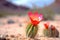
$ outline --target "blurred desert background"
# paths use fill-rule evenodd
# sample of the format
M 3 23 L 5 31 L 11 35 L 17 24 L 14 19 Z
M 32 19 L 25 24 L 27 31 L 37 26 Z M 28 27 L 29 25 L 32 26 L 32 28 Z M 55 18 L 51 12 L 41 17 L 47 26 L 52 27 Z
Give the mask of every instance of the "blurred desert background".
M 0 0 L 0 38 L 7 38 L 5 39 L 12 40 L 28 40 L 28 38 L 26 38 L 25 30 L 27 25 L 29 21 L 28 12 L 31 11 L 33 12 L 38 11 L 38 13 L 42 13 L 44 16 L 44 20 L 38 25 L 40 26 L 37 34 L 35 38 L 36 39 L 29 39 L 32 40 L 60 40 L 60 0 L 55 0 L 55 2 L 48 6 L 45 5 L 45 7 L 41 8 L 32 3 L 33 7 L 34 8 L 31 8 L 27 6 L 22 6 L 24 5 L 17 6 L 5 0 Z M 51 38 L 43 37 L 42 34 L 43 36 L 42 32 L 43 28 L 42 30 L 43 26 L 44 28 L 43 23 L 45 23 L 46 22 L 50 22 L 50 24 L 55 25 L 55 26 L 59 32 L 59 38 Z M 8 36 L 8 37 L 5 36 L 9 35 Z M 42 36 L 42 37 L 41 38 L 41 36 Z M 1 40 L 3 39 L 0 39 Z

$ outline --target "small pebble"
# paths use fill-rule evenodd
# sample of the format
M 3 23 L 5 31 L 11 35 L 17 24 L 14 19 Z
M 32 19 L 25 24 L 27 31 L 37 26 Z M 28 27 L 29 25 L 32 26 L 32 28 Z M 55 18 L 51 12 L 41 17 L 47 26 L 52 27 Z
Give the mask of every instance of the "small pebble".
M 9 37 L 7 34 L 6 37 Z
M 22 24 L 19 24 L 20 27 L 22 27 Z
M 13 38 L 16 36 L 12 35 L 10 36 Z

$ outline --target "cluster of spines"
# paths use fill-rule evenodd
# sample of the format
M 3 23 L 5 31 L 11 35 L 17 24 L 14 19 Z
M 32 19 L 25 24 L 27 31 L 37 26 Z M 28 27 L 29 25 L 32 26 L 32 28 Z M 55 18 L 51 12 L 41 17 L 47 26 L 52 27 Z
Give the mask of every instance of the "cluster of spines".
M 29 24 L 26 30 L 26 33 L 27 37 L 34 38 L 36 36 L 38 29 L 38 27 L 31 24 Z

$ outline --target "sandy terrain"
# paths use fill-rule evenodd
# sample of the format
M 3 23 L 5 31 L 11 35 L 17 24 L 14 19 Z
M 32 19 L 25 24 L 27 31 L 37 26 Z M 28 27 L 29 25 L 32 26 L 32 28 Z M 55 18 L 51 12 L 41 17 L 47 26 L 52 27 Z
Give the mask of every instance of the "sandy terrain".
M 5 24 L 0 24 L 0 33 L 0 37 L 3 37 L 1 35 L 8 35 L 10 36 L 6 38 L 9 38 L 10 40 L 14 40 L 14 38 L 9 37 L 12 35 L 16 36 L 15 39 L 15 40 L 28 40 L 30 39 L 26 38 L 26 33 L 25 32 L 28 21 L 26 17 L 6 17 L 8 18 L 4 18 L 0 19 L 0 22 L 3 22 Z M 52 24 L 56 26 L 57 30 L 59 30 L 59 34 L 60 33 L 60 24 L 59 26 L 60 22 L 60 21 L 42 21 L 41 23 L 40 21 L 39 28 L 38 32 L 34 40 L 60 40 L 60 35 L 59 36 L 59 38 L 53 38 L 43 37 L 43 32 L 42 34 L 43 28 L 44 28 L 43 23 L 47 22 L 51 22 L 49 23 Z M 15 21 L 15 22 L 16 23 L 10 24 L 7 23 L 8 19 L 11 19 Z M 33 40 L 32 38 L 31 40 Z

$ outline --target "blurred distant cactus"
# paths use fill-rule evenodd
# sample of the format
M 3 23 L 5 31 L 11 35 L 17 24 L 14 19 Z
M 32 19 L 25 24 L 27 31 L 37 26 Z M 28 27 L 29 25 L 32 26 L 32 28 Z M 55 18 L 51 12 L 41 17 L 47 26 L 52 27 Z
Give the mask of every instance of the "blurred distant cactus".
M 44 20 L 54 20 L 54 16 L 55 14 L 53 10 L 51 8 L 47 7 L 45 8 L 37 8 L 36 10 L 36 8 L 30 11 L 33 11 L 31 12 L 38 11 L 40 14 L 41 12 L 44 16 Z
M 54 18 L 54 13 L 52 9 L 48 8 L 44 9 L 43 8 L 42 12 L 44 16 L 44 19 L 47 20 L 53 20 Z

